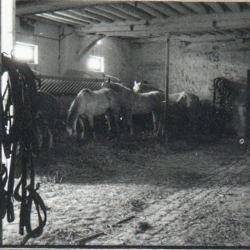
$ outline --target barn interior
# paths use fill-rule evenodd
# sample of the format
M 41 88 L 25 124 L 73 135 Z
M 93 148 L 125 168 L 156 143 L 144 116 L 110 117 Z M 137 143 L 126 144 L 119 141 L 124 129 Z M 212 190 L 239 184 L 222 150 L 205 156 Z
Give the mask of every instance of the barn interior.
M 213 80 L 221 77 L 233 82 L 247 85 L 249 39 L 248 16 L 250 9 L 248 2 L 235 3 L 231 2 L 214 3 L 210 2 L 145 2 L 141 1 L 119 2 L 93 2 L 75 1 L 71 2 L 63 1 L 20 1 L 16 0 L 15 42 L 29 45 L 37 52 L 36 61 L 29 65 L 43 76 L 59 77 L 70 77 L 105 79 L 109 76 L 113 76 L 129 87 L 133 86 L 134 81 L 144 81 L 168 93 L 174 93 L 184 91 L 197 95 L 201 101 L 208 100 L 212 103 L 214 91 Z M 239 137 L 245 137 L 247 117 L 243 122 L 237 117 L 231 121 L 229 130 Z M 80 88 L 76 89 L 71 83 L 72 88 L 66 91 L 50 86 L 46 91 L 59 96 L 69 94 L 75 95 Z M 93 68 L 90 64 L 94 59 L 101 64 L 98 69 Z M 239 124 L 244 123 L 243 133 L 236 130 Z M 204 124 L 200 124 L 200 130 L 204 129 Z
M 41 90 L 52 94 L 61 101 L 67 111 L 70 104 L 81 88 L 86 87 L 94 90 L 99 88 L 101 82 L 110 78 L 119 81 L 129 88 L 133 87 L 135 81 L 143 81 L 163 91 L 166 95 L 183 91 L 199 96 L 201 110 L 195 114 L 199 119 L 195 134 L 192 138 L 209 141 L 213 139 L 229 137 L 237 139 L 236 145 L 243 144 L 247 147 L 246 138 L 248 134 L 249 120 L 248 114 L 250 98 L 248 94 L 250 86 L 250 76 L 249 72 L 250 58 L 250 26 L 249 22 L 250 8 L 250 2 L 172 1 L 134 1 L 42 0 L 11 0 L 13 12 L 13 16 L 4 15 L 5 0 L 1 1 L 1 52 L 13 53 L 14 58 L 27 61 L 31 69 L 36 72 L 42 81 Z M 229 105 L 232 111 L 230 122 L 226 119 L 221 123 L 223 114 L 219 113 L 219 117 L 213 118 L 214 111 L 215 83 L 216 78 L 222 78 L 236 86 L 243 87 L 244 97 L 240 96 L 234 103 Z M 180 110 L 178 115 L 174 117 L 167 128 L 169 139 L 180 139 L 184 136 L 189 137 L 192 129 L 184 127 L 186 123 L 185 110 Z M 152 131 L 151 114 L 150 115 L 135 117 L 136 133 Z M 160 245 L 199 245 L 211 245 L 209 240 L 197 241 L 193 240 L 189 238 L 180 242 L 173 238 L 166 243 L 162 237 Z M 117 241 L 106 240 L 93 242 L 93 244 L 121 245 L 125 242 L 129 245 L 143 244 L 143 238 L 124 242 L 121 235 Z M 7 22 L 11 24 L 13 43 L 6 45 L 5 26 Z M 211 244 L 217 246 L 238 246 L 242 244 L 236 238 L 227 244 L 222 240 Z M 52 162 L 53 166 L 57 164 L 53 155 L 48 157 L 46 149 L 46 156 L 42 156 L 47 165 Z M 104 120 L 96 120 L 96 130 L 102 133 Z M 132 139 L 127 152 L 132 153 L 137 142 Z M 145 238 L 147 245 L 156 245 L 160 242 Z M 242 169 L 237 174 L 244 174 L 247 169 L 245 160 Z M 147 225 L 140 222 L 145 228 L 137 228 L 140 232 L 148 230 Z M 249 244 L 249 237 L 244 237 L 243 245 Z M 68 245 L 71 235 L 67 241 L 58 241 L 62 244 Z M 57 245 L 57 241 L 48 241 L 47 244 Z M 142 209 L 143 204 L 134 204 L 135 210 L 137 205 Z M 89 146 L 86 151 L 91 152 L 93 148 Z M 214 176 L 220 170 L 213 169 Z M 61 148 L 57 148 L 56 154 L 60 153 Z M 120 151 L 124 150 L 123 146 L 119 146 Z M 112 164 L 107 160 L 104 165 Z M 73 245 L 79 243 L 73 239 Z M 230 164 L 226 171 L 232 169 Z M 42 244 L 34 240 L 34 244 Z M 163 191 L 159 189 L 158 196 Z M 225 163 L 227 157 L 223 155 Z M 243 187 L 249 180 L 245 180 Z M 231 196 L 226 194 L 223 198 Z M 80 153 L 75 149 L 75 154 Z M 224 202 L 229 205 L 229 200 Z

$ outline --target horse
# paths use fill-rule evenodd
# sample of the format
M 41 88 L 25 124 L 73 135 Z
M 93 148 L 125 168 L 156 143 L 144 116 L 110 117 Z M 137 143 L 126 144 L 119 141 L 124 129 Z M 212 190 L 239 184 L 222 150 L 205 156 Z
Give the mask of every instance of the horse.
M 164 101 L 165 97 L 163 92 L 157 91 L 153 91 L 146 93 L 137 93 L 119 83 L 112 82 L 108 81 L 102 82 L 102 88 L 108 88 L 113 90 L 118 93 L 120 105 L 121 105 L 121 110 L 123 111 L 130 130 L 130 134 L 133 135 L 134 131 L 132 121 L 132 115 L 135 115 L 152 113 L 153 119 L 153 130 L 154 134 L 158 135 L 164 133 L 163 128 L 164 121 L 163 117 L 164 105 Z
M 40 150 L 43 146 L 43 138 L 46 132 L 47 134 L 48 132 L 49 142 L 48 150 L 51 150 L 53 147 L 53 140 L 54 142 L 53 134 L 58 128 L 58 124 L 62 121 L 61 118 L 61 107 L 59 101 L 52 95 L 48 93 L 41 91 L 37 91 L 37 103 L 36 122 L 36 126 L 38 145 L 38 146 Z
M 196 124 L 196 116 L 197 110 L 199 106 L 199 97 L 194 94 L 183 91 L 182 92 L 172 93 L 173 94 L 168 94 L 168 98 L 170 109 L 186 109 L 188 118 L 189 120 L 190 126 L 195 132 Z M 143 83 L 142 81 L 138 82 L 134 81 L 133 91 L 139 93 L 146 93 L 152 91 L 159 91 L 163 93 L 163 91 L 155 87 L 148 84 Z
M 104 114 L 107 120 L 108 124 L 108 133 L 110 133 L 111 129 L 110 119 L 112 114 L 114 116 L 117 133 L 119 132 L 119 126 L 118 124 L 120 107 L 119 103 L 119 99 L 116 93 L 112 90 L 105 88 L 94 91 L 89 90 L 91 89 L 84 88 L 78 93 L 76 97 L 71 104 L 70 108 L 69 108 L 67 117 L 66 128 L 67 133 L 71 136 L 76 136 L 76 128 L 77 122 L 80 122 L 81 126 L 83 130 L 82 135 L 82 140 L 84 137 L 84 125 L 83 118 L 87 118 L 89 122 L 92 132 L 94 140 L 96 137 L 94 129 L 94 117 L 99 116 Z

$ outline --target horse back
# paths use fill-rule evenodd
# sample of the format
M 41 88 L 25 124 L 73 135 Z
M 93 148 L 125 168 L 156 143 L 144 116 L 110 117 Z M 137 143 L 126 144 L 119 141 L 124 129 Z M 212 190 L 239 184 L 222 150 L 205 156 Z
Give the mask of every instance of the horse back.
M 52 95 L 48 93 L 42 91 L 38 91 L 37 94 L 37 113 L 38 115 L 43 117 L 43 121 L 44 120 L 48 123 L 52 124 L 59 120 L 60 118 L 61 113 L 61 109 L 60 102 Z

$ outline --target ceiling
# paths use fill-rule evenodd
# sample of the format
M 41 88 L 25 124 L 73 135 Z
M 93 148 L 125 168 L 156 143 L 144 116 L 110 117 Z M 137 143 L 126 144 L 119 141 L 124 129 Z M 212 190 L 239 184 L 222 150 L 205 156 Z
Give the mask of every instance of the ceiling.
M 114 1 L 66 0 L 52 1 L 54 0 L 32 1 L 16 0 L 16 14 L 24 20 L 37 20 L 47 22 L 72 26 L 77 34 L 81 36 L 87 35 L 106 36 L 110 36 L 124 38 L 160 40 L 165 39 L 167 34 L 179 36 L 188 41 L 198 37 L 205 39 L 217 40 L 234 37 L 244 39 L 250 38 L 250 2 L 202 2 L 154 1 Z

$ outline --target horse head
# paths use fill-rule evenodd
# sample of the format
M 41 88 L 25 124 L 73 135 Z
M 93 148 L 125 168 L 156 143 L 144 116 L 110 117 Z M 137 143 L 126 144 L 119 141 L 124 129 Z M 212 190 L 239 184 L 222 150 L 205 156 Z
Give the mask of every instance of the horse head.
M 134 81 L 133 91 L 139 93 L 141 92 L 141 88 L 142 82 L 141 81 L 137 83 L 138 82 Z

